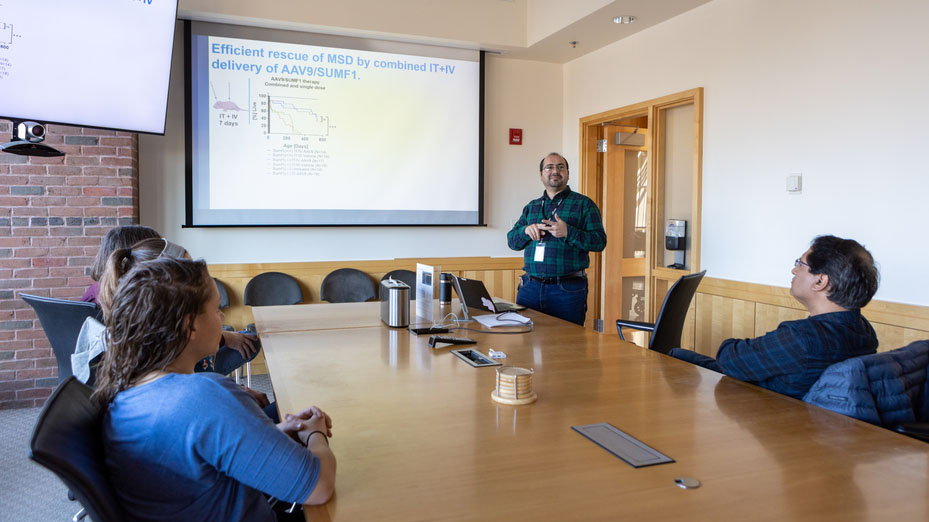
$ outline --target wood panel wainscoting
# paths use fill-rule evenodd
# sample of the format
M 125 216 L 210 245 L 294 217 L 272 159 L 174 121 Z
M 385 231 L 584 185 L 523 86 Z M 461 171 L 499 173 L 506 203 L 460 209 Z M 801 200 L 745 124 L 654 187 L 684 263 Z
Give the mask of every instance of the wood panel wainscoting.
M 226 311 L 225 324 L 241 329 L 254 321 L 251 308 L 243 304 L 244 288 L 251 278 L 263 272 L 276 271 L 291 274 L 301 283 L 305 303 L 319 303 L 320 286 L 326 275 L 336 269 L 348 267 L 364 271 L 377 283 L 389 271 L 397 269 L 415 270 L 417 262 L 433 265 L 461 277 L 482 280 L 491 295 L 514 302 L 523 264 L 523 257 L 492 258 L 488 257 L 459 257 L 454 258 L 400 259 L 367 261 L 234 264 L 209 265 L 210 274 L 226 285 L 230 295 L 230 306 Z M 785 288 L 705 277 L 698 289 L 687 316 L 681 343 L 684 348 L 693 349 L 705 355 L 714 356 L 721 342 L 730 337 L 745 338 L 757 337 L 775 329 L 780 322 L 804 318 L 808 314 Z M 876 330 L 880 342 L 879 351 L 889 351 L 920 339 L 929 339 L 929 307 L 916 306 L 873 300 L 863 311 Z M 660 269 L 657 279 L 657 302 L 661 302 L 667 290 L 683 271 Z M 253 363 L 254 373 L 266 373 L 264 357 L 260 355 Z M 628 339 L 644 346 L 647 341 L 646 336 L 626 335 Z M 613 325 L 606 325 L 605 333 L 616 335 Z
M 460 277 L 482 280 L 491 295 L 515 302 L 519 279 L 522 274 L 523 257 L 494 258 L 488 257 L 459 257 L 455 258 L 427 258 L 360 261 L 304 262 L 237 264 L 209 264 L 210 274 L 224 284 L 229 291 L 230 307 L 224 310 L 226 317 L 224 324 L 232 326 L 239 330 L 254 321 L 251 308 L 243 304 L 244 289 L 250 279 L 264 272 L 284 272 L 294 277 L 300 282 L 304 295 L 304 303 L 320 303 L 320 287 L 326 275 L 339 268 L 355 268 L 368 274 L 377 285 L 387 272 L 398 269 L 416 270 L 417 262 L 439 267 L 444 272 L 448 272 Z M 252 372 L 257 373 L 267 373 L 264 357 L 261 353 L 252 363 Z
M 687 317 L 681 344 L 685 347 L 709 356 L 714 356 L 721 342 L 728 338 L 748 338 L 760 336 L 775 329 L 783 321 L 801 319 L 808 315 L 805 309 L 789 294 L 789 290 L 785 288 L 705 277 L 700 285 Z M 929 307 L 878 301 L 873 301 L 862 310 L 877 332 L 879 343 L 878 351 L 889 351 L 921 339 L 929 339 Z

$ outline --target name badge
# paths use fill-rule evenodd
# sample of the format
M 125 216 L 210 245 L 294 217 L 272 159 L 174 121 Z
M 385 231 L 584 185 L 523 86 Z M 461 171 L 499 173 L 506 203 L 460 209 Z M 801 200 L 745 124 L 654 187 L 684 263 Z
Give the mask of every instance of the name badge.
M 534 262 L 543 262 L 544 260 L 545 244 L 541 242 L 537 242 L 535 249 L 534 258 Z

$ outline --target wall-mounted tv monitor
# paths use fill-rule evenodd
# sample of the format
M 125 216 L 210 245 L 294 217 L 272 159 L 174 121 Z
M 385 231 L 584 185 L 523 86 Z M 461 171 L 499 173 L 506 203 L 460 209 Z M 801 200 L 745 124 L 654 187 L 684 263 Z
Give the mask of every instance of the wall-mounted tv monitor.
M 178 0 L 0 0 L 0 118 L 113 129 L 156 134 L 164 134 L 167 98 Z
M 188 22 L 188 161 L 186 226 L 273 226 L 482 225 L 482 55 L 481 51 L 271 29 L 196 22 Z

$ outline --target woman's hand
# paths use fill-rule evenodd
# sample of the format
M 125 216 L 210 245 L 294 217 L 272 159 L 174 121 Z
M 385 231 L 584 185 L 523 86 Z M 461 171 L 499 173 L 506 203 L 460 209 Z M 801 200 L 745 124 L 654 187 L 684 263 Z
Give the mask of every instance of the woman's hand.
M 226 331 L 222 331 L 223 345 L 237 351 L 245 360 L 249 360 L 258 350 L 255 344 L 257 337 L 236 332 Z
M 318 407 L 314 406 L 296 414 L 289 414 L 285 415 L 285 420 L 277 425 L 278 429 L 289 435 L 297 441 L 304 445 L 307 445 L 307 440 L 312 432 L 317 431 L 321 432 L 328 437 L 332 437 L 332 425 L 331 418 Z

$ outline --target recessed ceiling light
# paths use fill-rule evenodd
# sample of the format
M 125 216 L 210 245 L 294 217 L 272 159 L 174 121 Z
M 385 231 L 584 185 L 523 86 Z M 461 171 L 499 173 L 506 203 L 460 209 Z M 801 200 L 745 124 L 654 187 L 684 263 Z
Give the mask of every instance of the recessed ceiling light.
M 629 24 L 635 22 L 637 18 L 636 16 L 628 15 L 624 15 L 620 16 L 613 17 L 613 22 L 616 24 Z

